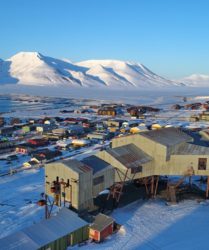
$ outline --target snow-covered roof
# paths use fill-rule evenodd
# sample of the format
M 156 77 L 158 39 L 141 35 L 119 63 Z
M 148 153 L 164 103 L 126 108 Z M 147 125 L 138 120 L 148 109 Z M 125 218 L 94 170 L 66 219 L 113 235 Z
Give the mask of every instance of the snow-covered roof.
M 38 246 L 30 237 L 28 237 L 24 232 L 20 231 L 1 239 L 0 240 L 0 249 L 3 250 L 35 250 L 39 248 L 39 244 Z
M 60 211 L 57 216 L 54 216 L 47 220 L 44 220 L 39 223 L 35 224 L 30 227 L 26 228 L 21 231 L 8 236 L 0 240 L 0 249 L 7 250 L 30 250 L 37 249 L 44 246 L 73 232 L 79 229 L 88 225 L 89 224 L 77 216 L 78 215 L 72 211 L 64 207 Z

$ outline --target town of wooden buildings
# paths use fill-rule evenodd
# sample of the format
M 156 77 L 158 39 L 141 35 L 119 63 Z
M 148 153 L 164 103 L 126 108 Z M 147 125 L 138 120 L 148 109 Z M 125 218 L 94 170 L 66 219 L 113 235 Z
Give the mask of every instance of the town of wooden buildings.
M 45 167 L 45 194 L 38 204 L 45 207 L 46 220 L 29 227 L 0 240 L 1 249 L 14 249 L 18 245 L 20 249 L 58 249 L 65 250 L 69 246 L 82 243 L 90 239 L 99 242 L 103 240 L 116 230 L 116 223 L 112 218 L 100 212 L 105 210 L 106 203 L 111 203 L 111 210 L 118 206 L 125 195 L 127 186 L 138 183 L 145 190 L 146 198 L 152 198 L 159 194 L 159 183 L 163 177 L 180 176 L 178 181 L 166 179 L 166 199 L 169 204 L 175 204 L 178 200 L 179 187 L 188 179 L 190 184 L 196 176 L 206 178 L 205 198 L 209 197 L 209 133 L 207 128 L 194 133 L 186 129 L 170 127 L 164 127 L 154 122 L 148 126 L 142 117 L 147 113 L 155 114 L 160 109 L 144 106 L 129 106 L 125 108 L 121 105 L 105 105 L 97 107 L 97 114 L 95 119 L 68 117 L 48 117 L 41 119 L 29 119 L 25 122 L 18 119 L 12 119 L 9 124 L 5 119 L 0 118 L 0 157 L 6 152 L 14 153 L 8 159 L 11 163 L 13 155 L 30 155 L 31 159 L 23 164 L 23 168 Z M 101 145 L 99 153 L 78 160 L 64 157 L 66 152 L 82 147 L 87 147 L 96 143 Z M 208 121 L 208 111 L 204 111 L 199 116 L 201 120 Z M 52 206 L 60 207 L 59 213 L 55 216 L 51 215 Z M 102 200 L 102 210 L 96 200 L 102 195 L 106 198 Z M 129 115 L 129 120 L 121 115 L 123 110 Z M 86 219 L 85 214 L 97 215 L 91 216 L 91 220 Z M 200 105 L 195 105 L 184 107 L 194 109 Z M 180 109 L 183 107 L 175 105 L 174 109 Z M 135 189 L 127 195 L 132 196 Z M 88 108 L 84 112 L 90 112 Z M 67 110 L 63 114 L 69 114 Z

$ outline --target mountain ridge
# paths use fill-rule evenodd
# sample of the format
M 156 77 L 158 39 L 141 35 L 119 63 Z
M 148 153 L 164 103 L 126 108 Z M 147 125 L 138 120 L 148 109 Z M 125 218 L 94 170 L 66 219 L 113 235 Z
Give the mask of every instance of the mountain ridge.
M 154 73 L 152 71 L 142 64 L 129 61 L 111 60 L 90 60 L 74 63 L 67 59 L 58 59 L 44 55 L 38 52 L 20 52 L 5 60 L 0 60 L 0 84 L 13 84 L 45 86 L 58 86 L 81 87 L 94 87 L 117 88 L 138 88 L 161 87 L 185 86 L 186 84 L 176 81 L 169 80 Z
M 193 74 L 189 76 L 183 78 L 182 81 L 186 83 L 185 84 L 190 86 L 197 87 L 199 86 L 204 87 L 209 87 L 209 75 L 201 74 Z

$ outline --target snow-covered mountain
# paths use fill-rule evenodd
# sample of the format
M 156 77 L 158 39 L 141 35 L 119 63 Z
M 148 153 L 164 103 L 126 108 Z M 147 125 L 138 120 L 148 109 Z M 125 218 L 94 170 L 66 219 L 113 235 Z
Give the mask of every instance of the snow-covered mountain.
M 21 52 L 4 61 L 0 62 L 0 83 L 16 83 L 30 85 L 60 85 L 80 86 L 84 83 L 89 86 L 97 84 L 97 81 L 83 73 L 80 67 L 67 61 L 57 59 L 46 56 L 36 52 Z
M 166 79 L 157 75 L 141 64 L 126 61 L 110 60 L 87 60 L 76 64 L 86 68 L 86 73 L 96 77 L 103 81 L 107 86 L 126 86 L 143 87 L 158 86 L 156 87 L 171 86 L 180 86 L 181 84 Z
M 191 86 L 198 87 L 202 86 L 200 87 L 209 87 L 209 75 L 198 74 L 194 74 L 189 76 L 188 76 L 182 79 L 181 81 L 183 81 L 186 85 Z
M 141 64 L 126 61 L 110 60 L 90 60 L 77 63 L 73 63 L 67 60 L 61 60 L 46 56 L 36 52 L 21 52 L 4 61 L 0 59 L 0 83 L 2 84 L 15 83 L 29 85 L 37 85 L 58 86 L 62 85 L 71 86 L 100 87 L 100 86 L 115 88 L 128 87 L 149 87 L 182 86 L 184 84 L 166 79 L 157 75 Z

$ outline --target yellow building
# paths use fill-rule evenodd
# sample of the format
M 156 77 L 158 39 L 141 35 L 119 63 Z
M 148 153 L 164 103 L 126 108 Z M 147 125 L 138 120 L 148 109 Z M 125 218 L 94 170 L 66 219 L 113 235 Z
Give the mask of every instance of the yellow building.
M 115 182 L 121 184 L 118 189 L 113 189 L 120 193 L 121 193 L 123 188 L 124 182 L 136 179 L 144 180 L 151 179 L 151 185 L 153 189 L 150 193 L 154 194 L 154 184 L 156 190 L 159 176 L 180 176 L 184 177 L 189 176 L 209 176 L 209 147 L 204 147 L 199 145 L 194 142 L 193 138 L 179 129 L 173 128 L 161 128 L 163 129 L 149 131 L 127 136 L 116 138 L 112 140 L 112 148 L 106 150 L 98 153 L 98 156 L 110 164 L 115 168 Z M 205 195 L 208 197 L 209 183 L 209 177 Z M 120 196 L 118 198 L 119 201 Z
M 113 167 L 106 162 L 102 160 L 96 156 L 90 156 L 81 161 L 73 160 L 67 160 L 51 163 L 46 165 L 45 170 L 45 191 L 47 195 L 54 197 L 56 205 L 61 206 L 61 202 L 69 202 L 74 209 L 78 210 L 86 209 L 90 210 L 94 208 L 93 199 L 95 197 L 102 191 L 114 184 L 114 171 Z
M 179 129 L 173 128 L 162 128 L 164 129 L 142 132 L 138 134 L 126 136 L 118 138 L 112 140 L 112 149 L 99 153 L 100 157 L 110 163 L 112 166 L 117 167 L 117 164 L 114 164 L 116 159 L 112 156 L 110 160 L 106 155 L 110 155 L 110 151 L 119 148 L 132 144 L 133 144 L 140 150 L 153 159 L 149 163 L 152 167 L 152 172 L 149 171 L 151 175 L 184 175 L 188 169 L 193 168 L 194 172 L 194 175 L 209 175 L 209 147 L 205 147 L 195 144 L 192 137 L 188 135 Z M 147 171 L 146 167 L 142 167 L 141 177 L 147 176 Z M 119 155 L 118 159 L 125 157 Z M 205 161 L 205 165 L 201 166 L 203 161 Z
M 209 147 L 200 146 L 191 136 L 179 129 L 173 128 L 161 128 L 163 129 L 142 132 L 132 135 L 124 136 L 113 139 L 111 148 L 99 152 L 96 156 L 92 156 L 81 161 L 65 161 L 52 163 L 46 166 L 46 193 L 52 195 L 50 187 L 54 181 L 68 183 L 68 188 L 65 189 L 65 200 L 71 202 L 73 207 L 79 210 L 85 208 L 90 210 L 93 206 L 93 198 L 106 188 L 110 188 L 110 194 L 119 201 L 125 183 L 134 180 L 143 180 L 146 186 L 147 179 L 151 180 L 151 194 L 156 194 L 159 176 L 180 176 L 184 177 L 189 176 L 209 176 Z M 209 177 L 206 192 L 206 196 L 208 196 L 209 188 Z
M 163 126 L 157 123 L 153 123 L 155 124 L 152 124 L 151 129 L 154 130 L 161 129 L 162 127 Z

